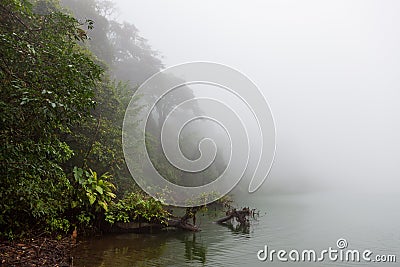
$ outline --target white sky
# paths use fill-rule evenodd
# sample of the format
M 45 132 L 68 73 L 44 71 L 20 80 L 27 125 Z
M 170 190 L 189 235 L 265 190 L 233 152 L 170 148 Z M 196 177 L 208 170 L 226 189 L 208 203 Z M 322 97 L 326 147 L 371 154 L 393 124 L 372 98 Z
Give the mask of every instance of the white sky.
M 190 61 L 213 61 L 231 66 L 243 72 L 255 82 L 267 97 L 276 120 L 278 144 L 276 163 L 269 178 L 272 184 L 299 185 L 319 184 L 361 190 L 399 191 L 400 165 L 400 55 L 400 1 L 391 0 L 361 1 L 338 0 L 330 1 L 313 0 L 293 1 L 234 1 L 150 0 L 142 1 L 116 0 L 121 13 L 120 19 L 134 23 L 143 37 L 147 38 L 154 49 L 160 51 L 164 57 L 163 61 L 168 66 Z M 269 181 L 263 187 L 268 187 Z

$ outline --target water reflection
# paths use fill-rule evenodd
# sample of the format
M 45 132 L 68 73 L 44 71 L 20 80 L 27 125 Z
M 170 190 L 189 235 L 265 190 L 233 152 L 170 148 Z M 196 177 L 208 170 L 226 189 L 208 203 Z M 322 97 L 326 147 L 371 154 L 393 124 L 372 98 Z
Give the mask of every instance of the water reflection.
M 164 235 L 127 234 L 122 235 L 111 235 L 89 240 L 80 245 L 74 253 L 75 257 L 74 262 L 75 266 L 117 266 L 126 267 L 134 265 L 132 264 L 146 265 L 146 262 L 159 258 L 164 253 L 168 236 Z
M 184 242 L 185 250 L 185 258 L 189 261 L 198 261 L 204 264 L 206 261 L 207 248 L 204 242 L 197 242 L 196 239 L 196 234 L 194 233 L 190 235 L 185 235 L 183 242 Z
M 226 224 L 221 224 L 221 226 L 228 228 L 232 233 L 237 235 L 238 234 L 243 235 L 243 234 L 247 236 L 250 234 L 250 224 L 231 223 L 230 223 Z
M 268 214 L 251 221 L 250 227 L 242 227 L 237 224 L 222 226 L 211 222 L 225 215 L 212 210 L 208 213 L 198 217 L 198 222 L 202 231 L 195 233 L 178 230 L 172 230 L 151 234 L 129 234 L 106 236 L 89 241 L 79 247 L 75 254 L 75 266 L 99 267 L 104 266 L 254 266 L 262 266 L 266 264 L 258 261 L 256 252 L 266 245 L 273 249 L 284 249 L 288 251 L 295 249 L 314 249 L 319 251 L 333 245 L 339 237 L 345 237 L 349 242 L 352 249 L 371 249 L 380 254 L 388 253 L 397 254 L 400 248 L 399 241 L 398 226 L 400 222 L 400 214 L 393 212 L 395 203 L 399 203 L 399 196 L 362 197 L 321 194 L 308 195 L 278 196 L 258 199 L 250 205 L 257 207 L 262 207 L 262 213 L 268 210 Z M 336 263 L 324 262 L 324 266 L 340 265 L 345 266 L 355 266 L 350 263 Z M 286 262 L 267 262 L 271 266 L 287 266 Z M 309 266 L 310 263 L 297 263 L 296 266 Z

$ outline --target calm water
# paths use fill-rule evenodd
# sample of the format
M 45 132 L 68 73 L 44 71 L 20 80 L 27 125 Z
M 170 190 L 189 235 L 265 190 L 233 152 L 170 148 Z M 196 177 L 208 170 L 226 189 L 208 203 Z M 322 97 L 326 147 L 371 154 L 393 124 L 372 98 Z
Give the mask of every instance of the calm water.
M 244 200 L 247 204 L 260 210 L 260 218 L 252 224 L 249 231 L 230 229 L 211 222 L 222 215 L 210 210 L 205 216 L 198 216 L 202 230 L 198 233 L 171 231 L 154 234 L 128 234 L 107 236 L 85 242 L 75 253 L 75 266 L 82 266 L 232 266 L 310 266 L 366 266 L 365 262 L 355 263 L 341 262 L 305 263 L 297 262 L 283 263 L 276 260 L 262 262 L 257 259 L 257 251 L 268 245 L 269 249 L 301 250 L 306 249 L 313 249 L 318 252 L 329 247 L 336 249 L 336 241 L 340 238 L 345 238 L 348 243 L 348 249 L 371 250 L 375 254 L 393 254 L 397 256 L 397 263 L 369 263 L 368 266 L 396 266 L 400 260 L 400 216 L 398 207 L 400 202 L 400 197 L 396 195 L 366 195 L 336 193 L 285 195 L 277 196 L 258 196 L 252 199 Z

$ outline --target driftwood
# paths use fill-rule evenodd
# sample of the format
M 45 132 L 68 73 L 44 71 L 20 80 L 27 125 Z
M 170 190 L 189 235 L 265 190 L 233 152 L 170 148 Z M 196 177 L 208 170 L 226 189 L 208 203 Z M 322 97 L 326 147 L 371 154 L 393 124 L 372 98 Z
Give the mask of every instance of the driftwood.
M 186 208 L 185 214 L 181 217 L 173 217 L 169 218 L 166 225 L 158 223 L 146 223 L 144 222 L 140 223 L 136 222 L 126 223 L 116 223 L 116 225 L 120 230 L 127 231 L 137 231 L 144 228 L 150 228 L 148 229 L 158 228 L 173 227 L 189 231 L 197 232 L 201 230 L 196 224 L 196 214 L 202 207 L 193 207 L 191 208 Z M 244 208 L 241 210 L 231 209 L 226 212 L 226 216 L 216 221 L 216 223 L 226 226 L 231 219 L 235 219 L 242 226 L 249 226 L 249 221 L 248 217 L 256 215 L 255 210 L 251 210 L 248 208 Z M 188 221 L 192 218 L 192 223 Z
M 167 220 L 167 225 L 159 223 L 136 222 L 132 222 L 126 223 L 118 222 L 114 225 L 118 228 L 116 230 L 114 226 L 114 231 L 119 232 L 137 232 L 142 230 L 151 229 L 159 229 L 167 227 L 173 227 L 181 229 L 196 232 L 201 230 L 196 224 L 196 214 L 200 207 L 194 207 L 192 208 L 187 208 L 185 214 L 181 217 L 172 217 Z M 192 218 L 193 223 L 188 222 Z
M 201 230 L 198 228 L 199 227 L 188 222 L 183 221 L 180 219 L 169 219 L 168 222 L 168 227 L 174 227 L 179 228 L 185 230 L 193 231 L 196 232 Z
M 186 230 L 193 231 L 200 231 L 199 227 L 197 226 L 196 225 L 196 215 L 197 211 L 202 207 L 193 207 L 191 208 L 186 208 L 186 212 L 185 212 L 184 216 L 180 217 L 172 218 L 168 220 L 168 227 L 174 227 Z M 193 220 L 193 224 L 189 223 L 190 218 L 191 219 Z
M 242 225 L 245 225 L 249 223 L 249 221 L 246 217 L 252 215 L 252 211 L 248 208 L 244 208 L 241 210 L 235 210 L 237 209 L 230 210 L 226 212 L 226 216 L 216 221 L 216 223 L 220 224 L 224 224 L 234 218 Z

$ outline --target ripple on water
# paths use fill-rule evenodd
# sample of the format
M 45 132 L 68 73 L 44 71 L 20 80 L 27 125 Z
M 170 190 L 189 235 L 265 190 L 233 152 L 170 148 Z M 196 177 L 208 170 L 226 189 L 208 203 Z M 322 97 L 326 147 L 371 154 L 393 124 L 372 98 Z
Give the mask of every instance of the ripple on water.
M 215 217 L 199 216 L 198 220 L 203 231 L 196 233 L 191 233 L 179 231 L 171 231 L 152 235 L 148 234 L 134 234 L 107 236 L 97 239 L 90 240 L 76 251 L 76 266 L 96 267 L 101 266 L 246 266 L 287 266 L 287 263 L 273 262 L 258 262 L 256 252 L 267 245 L 272 249 L 284 249 L 289 251 L 293 249 L 314 249 L 318 251 L 326 249 L 330 246 L 335 247 L 337 239 L 343 237 L 348 241 L 349 248 L 356 249 L 368 249 L 381 254 L 395 254 L 400 252 L 400 234 L 398 230 L 400 223 L 400 216 L 396 211 L 395 203 L 400 203 L 400 196 L 378 196 L 374 198 L 369 197 L 319 194 L 308 195 L 269 196 L 257 199 L 253 205 L 267 214 L 254 223 L 248 232 L 237 231 L 212 223 Z M 363 263 L 341 262 L 332 262 L 326 261 L 322 263 L 297 263 L 296 266 L 363 266 Z

